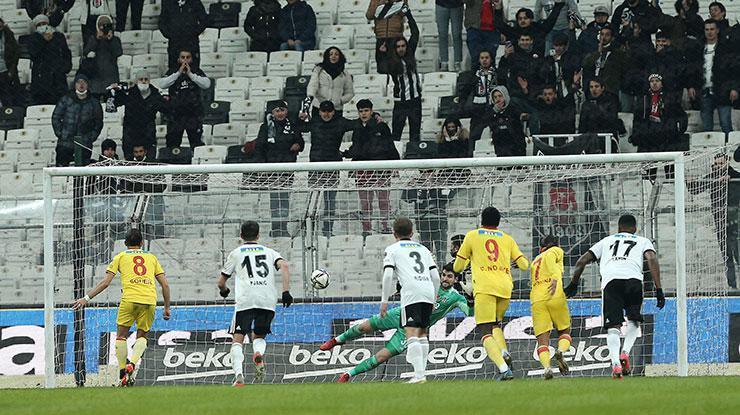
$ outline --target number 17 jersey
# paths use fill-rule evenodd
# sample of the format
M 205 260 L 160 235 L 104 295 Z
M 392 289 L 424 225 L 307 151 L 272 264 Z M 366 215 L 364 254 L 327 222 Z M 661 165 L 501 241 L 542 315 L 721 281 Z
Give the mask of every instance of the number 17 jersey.
M 278 262 L 283 258 L 277 251 L 257 243 L 246 243 L 231 251 L 221 271 L 222 274 L 233 277 L 236 272 L 235 285 L 235 312 L 250 309 L 262 309 L 274 311 L 277 303 L 277 292 L 275 284 L 275 276 L 278 270 Z
M 590 248 L 589 251 L 599 260 L 601 279 L 601 289 L 603 290 L 610 281 L 617 279 L 634 279 L 643 280 L 643 269 L 644 253 L 647 251 L 655 251 L 653 244 L 650 240 L 644 237 L 629 233 L 623 232 L 605 237 Z

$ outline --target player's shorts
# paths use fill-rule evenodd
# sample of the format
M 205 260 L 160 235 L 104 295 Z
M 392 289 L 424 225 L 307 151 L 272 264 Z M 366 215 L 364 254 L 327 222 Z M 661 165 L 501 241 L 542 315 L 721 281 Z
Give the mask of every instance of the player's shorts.
M 558 298 L 545 301 L 539 301 L 532 304 L 531 309 L 535 336 L 545 333 L 549 333 L 554 327 L 560 331 L 570 327 L 570 317 L 567 302 L 565 298 Z
M 229 330 L 229 334 L 240 334 L 245 335 L 253 332 L 256 335 L 263 336 L 271 333 L 271 323 L 274 317 L 275 312 L 271 310 L 261 309 L 254 308 L 235 312 Z
M 474 311 L 476 324 L 493 323 L 502 322 L 506 311 L 509 307 L 510 299 L 482 293 L 476 293 L 474 299 Z
M 609 282 L 603 291 L 602 315 L 603 319 L 603 325 L 605 328 L 621 326 L 624 321 L 625 313 L 628 320 L 642 322 L 641 308 L 643 299 L 643 291 L 642 282 L 638 279 L 633 278 L 631 279 L 616 279 Z
M 143 304 L 126 301 L 120 301 L 116 322 L 117 325 L 127 327 L 133 327 L 135 322 L 138 331 L 139 330 L 146 332 L 150 331 L 154 320 L 155 314 L 156 306 L 152 304 Z
M 420 302 L 402 306 L 400 320 L 401 327 L 429 328 L 430 324 L 430 319 L 434 305 L 430 303 Z
M 369 320 L 369 324 L 374 331 L 384 331 L 394 329 L 396 330 L 392 337 L 385 343 L 385 348 L 389 350 L 393 356 L 400 354 L 406 349 L 405 339 L 406 341 L 405 330 L 399 325 L 400 313 L 392 311 L 397 309 L 393 309 L 387 313 L 385 317 L 381 317 L 377 315 L 372 316 Z

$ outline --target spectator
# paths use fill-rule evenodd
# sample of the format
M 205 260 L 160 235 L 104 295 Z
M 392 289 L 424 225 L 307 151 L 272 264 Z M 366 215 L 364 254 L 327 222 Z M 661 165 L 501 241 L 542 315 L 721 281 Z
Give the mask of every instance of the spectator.
M 105 195 L 116 194 L 118 190 L 118 179 L 114 176 L 90 176 L 87 180 L 87 187 L 86 194 L 90 195 L 94 194 Z M 101 153 L 98 160 L 91 160 L 91 164 L 98 162 L 102 162 L 118 160 L 116 152 L 117 145 L 115 141 L 108 138 L 101 143 Z M 98 207 L 94 208 L 102 217 L 103 220 L 116 214 L 112 212 L 113 206 L 113 201 L 106 198 L 103 202 L 104 206 L 100 211 Z
M 356 104 L 359 116 L 359 123 L 353 132 L 351 147 L 343 153 L 343 157 L 350 158 L 354 161 L 375 160 L 398 160 L 400 157 L 394 143 L 390 130 L 386 124 L 378 122 L 373 116 L 373 103 L 367 99 L 361 99 Z M 377 194 L 379 209 L 382 216 L 381 223 L 383 233 L 390 233 L 388 222 L 390 213 L 389 190 L 358 190 L 360 202 L 363 233 L 363 237 L 371 234 L 372 226 L 373 198 Z M 355 176 L 356 185 L 359 189 L 371 187 L 383 187 L 389 184 L 392 172 L 388 171 L 370 170 L 366 171 L 356 171 Z
M 664 29 L 670 33 L 671 42 L 676 48 L 683 49 L 690 44 L 703 37 L 703 19 L 698 14 L 699 6 L 697 0 L 676 0 L 675 4 L 676 16 L 669 19 L 665 14 L 661 22 Z
M 516 47 L 507 46 L 504 55 L 499 62 L 498 75 L 499 79 L 498 84 L 506 86 L 508 91 L 511 95 L 511 99 L 518 109 L 533 115 L 530 125 L 533 134 L 538 134 L 537 128 L 539 124 L 534 113 L 534 104 L 544 85 L 541 75 L 544 61 L 541 55 L 536 54 L 533 50 L 533 39 L 531 33 L 520 33 Z
M 580 14 L 577 4 L 575 0 L 565 0 L 564 5 L 557 18 L 552 30 L 547 34 L 545 42 L 545 54 L 549 55 L 553 45 L 553 36 L 560 34 L 569 37 L 571 30 L 571 22 L 579 22 L 583 20 Z M 536 0 L 534 13 L 536 21 L 543 21 L 543 12 L 545 17 L 549 17 L 554 8 L 555 0 Z M 572 23 L 576 26 L 581 27 L 578 25 Z
M 420 141 L 421 121 L 421 83 L 417 68 L 417 63 L 415 54 L 419 40 L 419 29 L 409 9 L 404 8 L 411 32 L 411 36 L 408 41 L 403 37 L 397 38 L 390 49 L 384 44 L 380 46 L 380 52 L 386 55 L 381 61 L 378 67 L 378 73 L 390 75 L 394 84 L 393 91 L 394 104 L 392 120 L 393 136 L 396 141 L 401 140 L 401 135 L 407 119 L 409 124 L 409 135 L 410 141 Z
M 304 129 L 311 133 L 311 148 L 309 156 L 309 162 L 334 161 L 342 161 L 342 155 L 339 150 L 344 134 L 355 129 L 358 123 L 342 117 L 340 113 L 336 111 L 334 103 L 329 100 L 324 100 L 318 107 L 317 116 L 311 117 L 310 123 L 303 123 Z M 327 237 L 332 236 L 333 221 L 338 220 L 335 216 L 336 198 L 337 191 L 333 190 L 324 190 L 323 211 L 324 221 L 322 227 L 323 235 Z M 309 172 L 309 184 L 320 188 L 335 187 L 339 181 L 339 172 Z M 303 120 L 308 119 L 308 114 L 302 113 L 298 116 Z
M 470 156 L 469 131 L 462 126 L 461 121 L 457 118 L 446 118 L 436 138 L 438 145 L 437 149 L 439 158 L 464 158 Z
M 545 83 L 550 85 L 554 85 L 556 89 L 558 98 L 562 98 L 570 95 L 580 82 L 580 72 L 581 68 L 579 56 L 570 51 L 568 36 L 559 32 L 553 38 L 553 49 L 549 55 L 544 60 L 543 71 L 545 72 L 541 76 Z M 578 73 L 579 78 L 579 82 L 574 84 L 574 79 Z
M 647 0 L 624 0 L 623 3 L 615 8 L 612 18 L 612 25 L 614 37 L 617 43 L 621 43 L 624 37 L 631 37 L 634 33 L 634 25 L 637 24 L 641 27 L 640 36 L 645 40 L 649 40 L 652 34 L 657 32 L 660 21 L 661 12 Z
M 20 54 L 20 49 L 14 34 L 0 17 L 0 55 L 0 107 L 14 106 L 16 99 L 16 89 L 19 84 L 18 71 L 17 67 Z
M 614 42 L 613 31 L 612 27 L 605 27 L 601 29 L 598 50 L 584 58 L 583 64 L 584 78 L 585 82 L 589 82 L 595 78 L 599 78 L 600 82 L 609 93 L 618 94 L 620 90 L 623 75 L 627 68 L 628 58 L 625 52 Z
M 55 107 L 52 116 L 52 125 L 54 132 L 58 139 L 56 150 L 56 166 L 61 167 L 70 165 L 75 159 L 75 151 L 78 146 L 81 154 L 80 160 L 84 164 L 88 164 L 92 154 L 92 145 L 97 139 L 103 127 L 103 119 L 102 108 L 98 101 L 94 100 L 88 90 L 88 78 L 83 74 L 78 74 L 75 79 L 74 86 L 74 91 L 62 97 Z
M 76 0 L 25 0 L 20 3 L 25 8 L 30 19 L 34 19 L 37 15 L 43 15 L 48 16 L 52 27 L 57 27 L 62 21 L 65 13 L 67 13 L 73 6 Z
M 332 102 L 335 108 L 339 108 L 338 114 L 341 115 L 341 108 L 354 97 L 352 77 L 345 70 L 346 59 L 343 53 L 337 47 L 330 47 L 324 52 L 323 61 L 315 66 L 307 87 L 308 96 L 314 97 L 312 104 L 313 108 L 313 118 L 317 117 L 319 110 L 319 104 L 327 100 Z
M 630 30 L 632 35 L 623 35 L 622 40 L 622 47 L 626 54 L 627 58 L 625 69 L 622 74 L 622 78 L 619 95 L 621 108 L 621 112 L 629 112 L 633 111 L 636 98 L 644 93 L 647 88 L 646 81 L 648 75 L 646 71 L 646 66 L 655 51 L 651 38 L 642 36 L 642 29 L 641 25 L 637 23 L 633 23 Z
M 193 148 L 204 145 L 202 140 L 203 130 L 203 116 L 202 91 L 210 87 L 211 81 L 197 66 L 193 61 L 193 53 L 184 48 L 180 53 L 178 61 L 179 68 L 175 70 L 170 69 L 166 78 L 160 84 L 161 88 L 169 88 L 169 96 L 170 118 L 167 125 L 166 146 L 170 149 L 181 145 L 183 132 L 187 132 L 190 147 Z
M 254 4 L 249 10 L 244 22 L 244 30 L 251 39 L 250 44 L 250 50 L 253 51 L 271 52 L 280 50 L 281 41 L 278 23 L 281 11 L 281 7 L 277 0 L 256 0 Z
M 435 179 L 434 174 L 436 170 L 422 170 L 420 176 L 411 182 L 419 187 L 402 190 L 401 199 L 406 202 L 413 203 L 416 216 L 416 223 L 421 244 L 427 247 L 435 256 L 436 264 L 442 264 L 446 255 L 448 226 L 447 213 L 447 205 L 454 197 L 456 193 L 455 189 L 432 188 Z
M 726 7 L 720 2 L 714 1 L 710 3 L 708 10 L 710 15 L 710 19 L 715 21 L 717 23 L 717 27 L 721 37 L 730 27 L 729 21 L 726 17 Z
M 721 130 L 727 135 L 732 130 L 731 115 L 732 103 L 737 101 L 738 95 L 737 71 L 738 67 L 738 54 L 732 49 L 732 43 L 726 39 L 720 39 L 718 24 L 714 19 L 706 19 L 704 26 L 705 37 L 704 42 L 703 57 L 695 56 L 688 57 L 690 61 L 703 63 L 701 72 L 697 70 L 692 71 L 694 77 L 690 82 L 688 90 L 688 97 L 693 100 L 700 99 L 701 115 L 703 126 L 703 131 L 712 131 L 714 127 L 714 109 L 718 111 Z
M 483 131 L 487 125 L 487 119 L 491 110 L 491 94 L 494 88 L 497 84 L 497 75 L 495 70 L 492 52 L 483 49 L 479 54 L 478 60 L 479 64 L 472 81 L 471 92 L 465 102 L 464 112 L 471 118 L 471 126 L 470 136 L 471 140 L 476 141 L 481 137 Z
M 449 71 L 449 30 L 451 29 L 453 44 L 453 67 L 454 71 L 459 73 L 461 69 L 462 57 L 462 36 L 463 10 L 463 0 L 436 0 L 435 11 L 435 18 L 438 32 L 439 42 L 438 47 L 439 53 L 440 71 Z
M 294 127 L 288 118 L 288 107 L 287 102 L 280 100 L 274 100 L 267 103 L 268 113 L 264 123 L 261 125 L 255 145 L 256 161 L 264 163 L 277 163 L 296 162 L 298 153 L 304 150 L 304 142 L 298 129 Z M 274 190 L 270 192 L 270 207 L 272 218 L 272 227 L 270 237 L 289 237 L 288 226 L 288 219 L 290 211 L 290 192 L 286 190 L 293 183 L 293 173 L 275 173 L 270 175 L 275 180 L 268 185 Z
M 117 148 L 117 145 L 115 141 L 109 138 L 103 140 L 101 144 L 101 155 L 98 161 L 114 160 L 118 160 L 119 158 L 116 152 Z
M 32 22 L 36 32 L 31 35 L 28 48 L 32 65 L 30 90 L 33 104 L 55 104 L 68 92 L 66 75 L 72 68 L 71 55 L 64 34 L 57 32 L 49 24 L 49 18 L 44 15 L 37 15 Z
M 496 53 L 500 40 L 500 31 L 496 29 L 494 18 L 496 5 L 501 0 L 465 0 L 465 10 L 464 23 L 466 30 L 466 43 L 471 57 L 479 56 L 485 50 L 489 52 L 492 57 L 496 57 Z M 479 62 L 471 59 L 471 69 L 475 72 L 478 68 Z M 495 61 L 492 61 L 492 66 L 495 66 Z
M 601 5 L 594 8 L 594 20 L 588 24 L 578 37 L 578 54 L 581 56 L 585 56 L 598 51 L 599 43 L 599 37 L 602 29 L 610 24 L 608 20 L 609 16 L 609 12 L 606 6 Z
M 540 134 L 546 135 L 561 134 L 575 134 L 576 130 L 575 116 L 576 112 L 575 107 L 574 94 L 569 94 L 564 97 L 558 97 L 557 88 L 553 85 L 548 85 L 543 88 L 542 96 L 538 98 L 536 108 L 540 125 L 539 130 Z M 554 141 L 555 146 L 564 144 L 565 140 L 559 138 Z
M 380 52 L 381 45 L 386 45 L 386 49 L 397 39 L 403 37 L 404 27 L 404 17 L 403 6 L 405 6 L 405 0 L 370 0 L 366 14 L 367 20 L 372 21 L 374 25 L 374 30 L 376 37 L 376 63 L 380 66 L 381 60 L 386 54 Z
M 527 117 L 516 106 L 511 104 L 508 89 L 504 86 L 496 86 L 492 94 L 493 110 L 493 116 L 489 123 L 495 151 L 497 157 L 514 156 L 522 156 L 526 155 L 526 146 L 523 126 L 521 121 Z
M 141 30 L 141 26 L 144 2 L 144 0 L 116 0 L 116 31 L 122 32 L 126 30 L 126 23 L 128 10 L 130 4 L 131 16 L 131 30 Z
M 159 23 L 159 28 L 164 37 L 168 39 L 168 70 L 175 70 L 180 65 L 179 58 L 181 51 L 186 50 L 191 52 L 193 65 L 198 67 L 200 58 L 199 36 L 207 28 L 208 18 L 204 5 L 200 0 L 163 0 Z
M 516 21 L 513 27 L 508 26 L 503 19 L 502 2 L 498 1 L 495 17 L 495 24 L 499 29 L 507 38 L 512 40 L 519 39 L 521 34 L 529 34 L 534 42 L 533 49 L 534 53 L 541 57 L 545 56 L 545 38 L 552 30 L 562 9 L 565 5 L 565 0 L 556 0 L 553 8 L 548 17 L 544 21 L 538 22 L 533 21 L 534 15 L 531 9 L 525 8 L 519 9 L 516 14 Z
M 287 0 L 288 4 L 281 10 L 278 24 L 280 36 L 283 43 L 279 46 L 281 50 L 291 50 L 302 51 L 315 49 L 316 43 L 315 35 L 316 31 L 316 17 L 314 12 L 310 5 L 302 0 Z
M 98 20 L 100 16 L 112 16 L 114 11 L 109 4 L 108 0 L 86 0 L 86 5 L 84 11 L 82 22 L 83 22 L 82 31 L 83 47 L 86 47 L 89 40 L 94 37 L 99 29 L 98 24 Z
M 683 54 L 672 46 L 672 40 L 667 32 L 663 31 L 659 31 L 656 35 L 655 44 L 655 50 L 646 60 L 645 68 L 648 75 L 654 73 L 661 74 L 663 82 L 663 87 L 664 91 L 672 93 L 681 93 L 686 85 L 686 63 Z M 643 91 L 648 88 L 648 80 L 643 86 Z
M 147 152 L 152 158 L 156 157 L 156 118 L 157 112 L 163 112 L 165 108 L 165 102 L 158 89 L 150 83 L 150 75 L 145 71 L 141 70 L 136 73 L 135 88 L 124 88 L 115 82 L 111 86 L 115 99 L 115 106 L 125 106 L 123 122 L 123 155 L 126 160 L 133 160 L 133 147 L 138 144 L 143 145 Z
M 680 95 L 667 93 L 663 89 L 662 75 L 656 73 L 649 75 L 649 85 L 648 92 L 638 101 L 634 111 L 633 126 L 630 142 L 638 147 L 638 152 L 688 151 L 688 148 L 682 148 L 680 137 L 686 130 L 688 123 L 688 116 L 681 106 Z
M 161 195 L 153 195 L 149 207 L 146 212 L 146 221 L 147 233 L 159 237 L 163 237 L 164 231 L 163 226 L 165 204 Z M 153 175 L 150 180 L 139 180 L 135 181 L 121 180 L 120 182 L 124 193 L 162 193 L 166 188 L 165 179 L 164 175 Z M 142 144 L 135 144 L 132 149 L 133 155 L 133 161 L 141 165 L 146 164 L 158 164 L 157 159 L 149 153 L 146 147 Z
M 106 87 L 112 83 L 117 82 L 120 78 L 118 69 L 117 60 L 123 53 L 120 39 L 113 32 L 113 23 L 110 16 L 104 15 L 98 17 L 96 34 L 89 39 L 83 51 L 83 61 L 89 62 L 86 68 L 80 67 L 80 71 L 84 73 L 87 68 L 87 75 L 90 80 L 90 91 L 94 97 L 99 97 L 106 93 Z
M 582 106 L 579 121 L 578 132 L 582 134 L 585 133 L 611 133 L 616 136 L 625 129 L 618 115 L 620 105 L 617 95 L 606 90 L 604 85 L 599 78 L 594 78 L 589 81 L 589 97 Z

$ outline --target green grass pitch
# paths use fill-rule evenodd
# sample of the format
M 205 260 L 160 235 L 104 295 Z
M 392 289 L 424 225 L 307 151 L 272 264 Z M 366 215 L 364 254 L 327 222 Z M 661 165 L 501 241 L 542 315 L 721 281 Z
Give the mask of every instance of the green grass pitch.
M 490 381 L 434 381 L 421 385 L 390 383 L 250 385 L 237 389 L 227 386 L 191 386 L 161 387 L 10 390 L 0 390 L 0 412 L 5 415 L 26 414 L 150 414 L 168 415 L 241 413 L 246 414 L 406 414 L 472 415 L 489 413 L 502 414 L 636 414 L 740 414 L 740 377 L 696 377 L 692 378 L 627 378 L 618 382 L 608 378 L 557 379 L 547 382 L 540 380 L 517 380 L 505 383 Z

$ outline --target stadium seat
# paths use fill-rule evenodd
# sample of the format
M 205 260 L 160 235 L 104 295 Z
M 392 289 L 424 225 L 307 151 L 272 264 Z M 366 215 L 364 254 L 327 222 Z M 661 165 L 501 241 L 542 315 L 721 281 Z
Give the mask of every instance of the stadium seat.
M 30 195 L 35 193 L 33 183 L 33 173 L 23 172 L 25 173 L 18 173 L 4 174 L 0 175 L 0 194 L 7 195 L 21 196 L 22 195 Z M 10 244 L 5 248 L 8 249 L 12 245 L 16 244 Z
M 225 146 L 243 144 L 245 135 L 247 131 L 246 123 L 238 122 L 232 122 L 230 123 L 213 125 L 210 144 L 221 146 Z M 195 157 L 197 158 L 197 148 Z M 225 159 L 226 154 L 224 154 Z
M 12 152 L 0 151 L 0 173 L 14 173 L 17 161 L 17 152 Z
M 32 150 L 36 148 L 39 134 L 37 129 L 19 129 L 17 130 L 9 130 L 7 132 L 3 149 L 6 150 Z
M 422 120 L 421 130 L 421 134 L 422 140 L 434 141 L 437 135 L 441 130 L 444 123 L 444 119 L 434 119 L 426 118 Z
M 337 25 L 325 26 L 321 31 L 320 42 L 320 49 L 324 50 L 332 46 L 338 47 L 341 50 L 349 50 L 352 46 L 354 38 L 354 26 L 341 24 Z
M 335 24 L 337 16 L 338 3 L 337 0 L 320 0 L 318 1 L 312 1 L 311 5 L 316 16 L 317 27 L 323 27 Z
M 300 74 L 300 62 L 268 62 L 267 67 L 267 73 L 271 76 L 289 77 L 296 76 Z
M 204 111 L 203 124 L 220 124 L 229 122 L 230 102 L 228 101 L 212 101 L 204 107 Z
M 265 52 L 243 52 L 233 56 L 233 62 L 235 63 L 232 67 L 232 77 L 244 77 L 251 78 L 264 76 L 265 72 L 268 54 Z
M 124 54 L 129 55 L 141 55 L 149 53 L 149 45 L 152 38 L 151 32 L 148 30 L 133 30 L 129 31 L 125 31 L 118 34 L 120 39 Z
M 725 145 L 725 134 L 721 132 L 702 132 L 691 134 L 690 142 L 690 146 L 691 150 L 711 149 L 715 149 L 721 147 Z
M 215 28 L 206 28 L 203 33 L 200 34 L 199 39 L 200 52 L 202 53 L 213 52 L 217 52 L 216 48 L 219 35 L 219 30 Z
M 368 63 L 370 59 L 370 50 L 352 49 L 344 52 L 347 60 L 345 67 L 346 72 L 353 76 L 367 74 L 368 70 Z
M 180 261 L 184 248 L 184 241 L 180 239 L 170 238 L 164 238 L 160 239 L 154 239 L 149 242 L 149 251 L 161 258 L 167 258 L 176 261 Z
M 247 122 L 249 123 L 260 122 L 264 119 L 265 109 L 265 100 L 256 100 L 252 99 L 248 100 L 232 101 L 229 114 L 229 120 L 232 122 Z
M 151 35 L 150 53 L 156 54 L 160 54 L 166 57 L 167 55 L 167 50 L 168 40 L 164 36 L 159 30 L 154 30 Z
M 371 74 L 359 75 L 353 76 L 353 81 L 354 93 L 358 95 L 368 96 L 366 95 L 385 96 L 386 94 L 387 75 Z
M 424 95 L 431 96 L 440 96 L 438 97 L 454 95 L 457 78 L 457 74 L 453 72 L 433 72 L 424 74 L 422 89 Z
M 369 4 L 369 0 L 343 0 L 338 13 L 338 23 L 344 25 L 366 25 L 368 22 L 365 13 Z
M 225 28 L 238 27 L 240 23 L 239 14 L 242 8 L 241 4 L 237 2 L 222 2 L 211 3 L 207 8 L 209 18 L 208 27 L 220 29 Z
M 143 8 L 141 26 L 142 30 L 147 30 L 158 31 L 159 27 L 159 17 L 161 13 L 161 4 L 145 4 Z
M 3 12 L 2 16 L 5 23 L 13 32 L 17 36 L 23 35 L 31 33 L 31 21 L 25 9 L 16 9 L 14 10 L 7 10 Z
M 131 55 L 125 55 L 125 54 L 117 58 L 117 64 L 119 72 L 119 79 L 124 80 L 131 79 L 131 69 L 133 58 Z M 73 64 L 76 61 L 79 66 L 79 60 L 73 60 Z M 76 71 L 74 69 L 69 73 L 72 74 Z M 154 74 L 155 76 L 159 74 Z M 74 79 L 74 75 L 72 78 Z
M 285 62 L 296 63 L 300 63 L 303 58 L 303 52 L 297 51 L 276 51 L 269 54 L 269 58 L 268 62 L 273 63 L 281 63 Z
M 26 115 L 24 119 L 24 128 L 33 128 L 36 126 L 47 126 L 51 124 L 51 118 L 55 105 L 35 105 L 33 106 L 29 106 L 26 111 Z
M 437 47 L 418 47 L 416 51 L 417 65 L 417 69 L 419 73 L 429 73 L 435 71 L 438 67 L 438 51 Z
M 30 59 L 24 59 L 22 58 L 18 60 L 18 65 L 17 67 L 20 85 L 24 85 L 29 84 L 31 80 L 31 63 Z
M 366 24 L 360 25 L 355 26 L 354 43 L 354 49 L 363 50 L 373 51 L 372 62 L 375 61 L 374 57 L 374 53 L 376 46 L 376 37 L 374 31 L 373 26 L 365 23 Z M 363 13 L 363 19 L 364 17 L 364 11 Z
M 23 127 L 23 123 L 25 115 L 25 107 L 4 107 L 0 112 L 0 130 L 8 130 L 19 129 Z
M 242 28 L 234 27 L 236 28 L 222 28 L 219 33 L 219 38 L 217 42 L 217 50 L 221 53 L 240 53 L 248 50 L 249 41 L 248 37 Z
M 420 26 L 435 23 L 435 0 L 419 0 L 409 4 L 415 19 Z M 436 27 L 435 30 L 436 33 Z
M 222 164 L 226 156 L 227 151 L 227 147 L 222 145 L 207 145 L 205 146 L 200 146 L 195 148 L 193 160 L 194 164 Z
M 217 100 L 230 101 L 238 101 L 247 99 L 247 94 L 249 90 L 250 82 L 249 78 L 233 77 L 221 78 L 216 81 L 215 97 Z
M 265 76 L 259 77 L 252 78 L 249 90 L 249 99 L 261 99 L 265 101 L 282 98 L 284 83 L 284 78 L 275 76 Z
M 438 47 L 439 43 L 439 32 L 438 34 L 436 23 L 426 23 L 422 24 L 419 24 L 420 28 L 420 45 L 426 47 Z
M 257 138 L 260 129 L 262 124 L 262 121 L 264 120 L 264 111 L 263 113 L 263 120 L 262 120 L 259 122 L 252 123 L 247 125 L 247 131 L 246 138 L 245 142 L 252 141 Z
M 159 54 L 151 53 L 149 54 L 137 55 L 131 56 L 131 78 L 134 78 L 139 70 L 143 70 L 149 73 L 150 78 L 154 78 L 158 77 L 166 71 L 164 71 L 166 64 L 164 60 L 167 56 Z
M 305 51 L 303 56 L 303 60 L 301 64 L 301 75 L 307 76 L 312 74 L 313 69 L 315 68 L 317 64 L 323 62 L 323 58 L 324 50 L 312 50 L 310 51 Z

